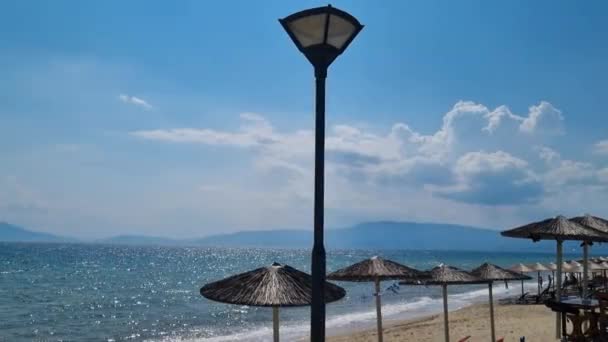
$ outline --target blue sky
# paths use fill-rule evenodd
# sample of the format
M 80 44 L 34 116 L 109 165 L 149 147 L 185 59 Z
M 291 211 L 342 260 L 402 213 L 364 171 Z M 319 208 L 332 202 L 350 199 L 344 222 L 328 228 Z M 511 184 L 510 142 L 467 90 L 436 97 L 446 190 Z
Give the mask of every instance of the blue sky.
M 186 237 L 248 229 L 309 228 L 312 222 L 313 83 L 311 66 L 291 43 L 276 19 L 323 2 L 313 1 L 218 2 L 188 1 L 10 2 L 3 5 L 0 20 L 0 219 L 44 231 L 90 239 L 123 233 Z M 366 27 L 329 71 L 327 102 L 327 225 L 337 227 L 361 221 L 383 219 L 460 223 L 499 229 L 558 214 L 575 215 L 588 212 L 608 217 L 608 131 L 606 121 L 606 80 L 608 76 L 608 23 L 604 20 L 608 5 L 602 1 L 512 1 L 508 2 L 452 1 L 337 1 L 331 4 L 355 15 Z

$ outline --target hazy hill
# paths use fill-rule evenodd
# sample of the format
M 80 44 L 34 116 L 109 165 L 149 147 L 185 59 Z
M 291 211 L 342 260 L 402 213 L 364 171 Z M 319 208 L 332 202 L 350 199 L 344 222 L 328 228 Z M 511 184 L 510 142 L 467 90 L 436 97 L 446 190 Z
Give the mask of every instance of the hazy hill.
M 181 245 L 186 243 L 186 241 L 170 239 L 168 238 L 147 236 L 137 235 L 120 235 L 113 237 L 99 240 L 95 241 L 96 243 L 111 244 L 138 245 Z
M 499 231 L 458 225 L 429 223 L 379 221 L 358 224 L 349 228 L 326 229 L 325 234 L 326 249 L 388 249 L 502 251 L 555 252 L 555 241 L 545 241 L 533 243 L 529 240 L 505 238 L 499 235 Z M 214 235 L 198 239 L 187 239 L 179 240 L 166 238 L 137 235 L 122 235 L 94 241 L 92 243 L 124 245 L 208 246 L 235 247 L 302 248 L 308 249 L 312 247 L 312 229 L 308 230 L 269 230 L 247 231 Z M 24 228 L 6 223 L 0 223 L 0 241 L 41 242 L 77 242 L 78 240 L 45 233 L 30 231 Z M 579 242 L 568 242 L 564 244 L 564 252 L 580 252 Z M 608 253 L 608 248 L 596 243 L 593 248 L 594 253 Z
M 349 228 L 333 229 L 326 229 L 325 234 L 326 247 L 331 249 L 348 248 L 386 249 L 451 250 L 534 251 L 551 251 L 555 249 L 555 244 L 548 241 L 535 244 L 528 240 L 513 239 L 501 237 L 498 231 L 457 225 L 445 224 L 379 221 L 359 224 Z M 282 230 L 278 231 L 251 231 L 211 236 L 196 240 L 197 244 L 209 246 L 254 247 L 310 248 L 312 244 L 312 230 Z
M 75 240 L 68 238 L 46 233 L 31 231 L 21 227 L 4 222 L 0 222 L 0 241 L 17 242 L 68 242 Z

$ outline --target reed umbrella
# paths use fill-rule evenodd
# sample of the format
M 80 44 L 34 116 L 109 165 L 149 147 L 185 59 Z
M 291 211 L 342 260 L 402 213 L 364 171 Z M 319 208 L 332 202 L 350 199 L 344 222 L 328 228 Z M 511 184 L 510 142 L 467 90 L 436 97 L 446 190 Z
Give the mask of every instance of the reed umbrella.
M 445 342 L 449 342 L 449 330 L 448 307 L 448 296 L 447 287 L 448 285 L 469 284 L 478 284 L 487 283 L 487 280 L 480 279 L 470 273 L 455 267 L 442 264 L 428 271 L 422 281 L 403 281 L 399 283 L 410 285 L 438 285 L 442 286 L 444 317 L 444 328 Z
M 557 278 L 560 279 L 560 285 L 556 290 L 556 297 L 558 301 L 561 300 L 561 270 L 563 246 L 563 241 L 570 240 L 589 242 L 598 241 L 608 241 L 608 234 L 570 220 L 561 215 L 556 217 L 543 220 L 501 232 L 502 236 L 517 238 L 528 238 L 534 241 L 545 240 L 557 240 Z M 561 321 L 558 313 L 556 316 L 556 337 L 561 338 Z
M 375 286 L 376 307 L 377 315 L 377 327 L 378 341 L 383 342 L 380 282 L 384 280 L 393 280 L 397 279 L 415 281 L 419 280 L 424 274 L 423 272 L 398 263 L 375 256 L 370 258 L 338 270 L 328 275 L 327 279 L 339 281 L 368 282 L 374 282 Z
M 521 263 L 509 267 L 509 270 L 516 272 L 522 275 L 524 275 L 524 273 L 529 273 L 533 272 L 533 269 Z M 522 297 L 525 295 L 524 290 L 524 279 L 521 279 L 521 289 Z
M 251 271 L 239 274 L 214 282 L 204 285 L 200 290 L 201 295 L 208 299 L 224 303 L 253 306 L 273 307 L 273 338 L 275 342 L 279 341 L 279 307 L 307 306 L 311 304 L 312 296 L 312 277 L 308 274 L 300 271 L 290 266 L 274 263 L 270 266 L 259 268 Z M 346 293 L 344 289 L 331 283 L 325 282 L 325 303 L 336 301 L 344 297 Z
M 585 214 L 584 216 L 574 217 L 569 220 L 576 222 L 580 224 L 600 231 L 608 234 L 608 220 L 598 217 L 593 216 L 589 214 Z M 592 244 L 584 241 L 583 246 L 584 259 L 582 283 L 583 291 L 583 297 L 586 297 L 588 280 L 588 263 L 586 262 L 588 259 L 589 246 Z
M 540 276 L 540 272 L 549 271 L 549 268 L 538 262 L 535 263 L 530 265 L 529 264 L 529 268 L 537 272 L 537 276 L 538 286 L 537 285 L 538 290 L 538 294 L 540 297 L 541 289 Z
M 495 331 L 495 326 L 493 302 L 493 281 L 525 280 L 529 280 L 531 277 L 511 271 L 489 263 L 485 263 L 471 271 L 471 274 L 477 278 L 489 281 L 488 283 L 490 311 L 491 331 L 491 336 L 492 342 L 496 342 Z

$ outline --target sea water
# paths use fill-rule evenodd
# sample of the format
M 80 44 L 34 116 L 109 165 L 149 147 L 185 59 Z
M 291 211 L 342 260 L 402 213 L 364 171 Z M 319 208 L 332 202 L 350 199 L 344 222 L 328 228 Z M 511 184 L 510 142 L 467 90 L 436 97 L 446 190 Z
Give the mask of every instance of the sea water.
M 218 303 L 203 298 L 198 290 L 206 283 L 277 262 L 310 272 L 310 254 L 309 250 L 236 248 L 107 246 L 88 244 L 58 244 L 0 243 L 0 341 L 268 341 L 271 337 L 271 309 Z M 329 272 L 372 256 L 377 255 L 420 269 L 428 269 L 443 263 L 467 269 L 473 268 L 486 261 L 505 267 L 515 263 L 549 262 L 555 260 L 552 254 L 484 252 L 388 250 L 330 250 L 327 254 L 327 268 Z M 329 334 L 375 326 L 374 284 L 341 282 L 348 295 L 341 301 L 327 305 L 327 329 Z M 383 315 L 386 321 L 417 317 L 442 312 L 441 288 L 429 286 L 397 286 L 391 281 L 382 282 Z M 281 308 L 281 338 L 286 341 L 305 336 L 309 330 L 309 308 Z M 487 285 L 449 286 L 449 310 L 488 300 Z M 497 283 L 494 290 L 495 298 L 521 294 L 521 283 L 513 282 L 507 289 L 503 283 Z M 526 291 L 536 292 L 536 279 L 526 283 Z

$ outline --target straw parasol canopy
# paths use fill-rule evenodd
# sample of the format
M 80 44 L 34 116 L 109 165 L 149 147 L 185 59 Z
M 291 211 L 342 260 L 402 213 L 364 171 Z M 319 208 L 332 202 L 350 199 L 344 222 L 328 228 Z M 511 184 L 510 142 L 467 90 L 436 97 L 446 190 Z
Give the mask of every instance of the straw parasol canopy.
M 604 241 L 608 241 L 608 234 L 570 220 L 561 215 L 556 217 L 543 220 L 501 232 L 502 236 L 517 238 L 528 238 L 535 241 L 542 240 L 557 240 L 596 241 L 600 242 Z
M 336 271 L 329 274 L 327 278 L 331 280 L 362 282 L 381 280 L 402 279 L 420 279 L 424 274 L 423 272 L 398 263 L 393 261 L 384 259 L 375 255 L 374 257 L 367 259 Z
M 201 295 L 208 299 L 225 303 L 243 305 L 273 307 L 273 323 L 274 341 L 278 341 L 278 307 L 309 306 L 312 299 L 312 277 L 308 274 L 300 271 L 290 266 L 274 263 L 270 266 L 259 268 L 251 271 L 239 274 L 214 282 L 204 285 L 200 290 Z M 325 303 L 336 301 L 344 297 L 346 293 L 344 289 L 336 285 L 325 282 Z
M 601 263 L 595 262 L 591 262 L 591 260 L 588 264 L 588 268 L 591 270 L 601 270 L 603 269 L 601 265 Z
M 458 268 L 442 264 L 442 265 L 436 267 L 427 272 L 421 282 L 411 281 L 404 281 L 399 283 L 410 285 L 442 285 L 444 317 L 444 327 L 445 341 L 449 342 L 449 330 L 448 307 L 448 300 L 447 285 L 465 284 L 475 284 L 488 283 L 488 280 L 481 279 L 465 271 Z
M 553 271 L 557 270 L 557 265 L 553 262 L 549 262 L 551 263 L 547 263 L 546 266 L 549 270 Z
M 533 264 L 532 264 L 528 266 L 531 270 L 539 272 L 544 271 L 549 271 L 550 269 L 544 265 L 538 262 Z
M 452 266 L 444 265 L 440 265 L 430 270 L 422 281 L 425 285 L 445 285 L 468 284 L 476 284 L 487 283 L 488 281 L 477 277 L 468 272 Z
M 528 238 L 534 241 L 545 240 L 557 240 L 557 257 L 556 264 L 558 265 L 557 274 L 557 278 L 561 283 L 561 269 L 563 241 L 570 240 L 574 240 L 587 242 L 583 244 L 584 250 L 584 258 L 587 260 L 588 242 L 602 241 L 608 241 L 608 234 L 598 230 L 567 219 L 566 217 L 560 215 L 554 218 L 551 218 L 536 222 L 531 223 L 515 228 L 501 232 L 502 236 L 517 238 Z M 561 322 L 558 314 L 556 317 L 556 337 L 561 338 Z M 560 301 L 561 295 L 561 285 L 556 288 L 556 296 Z M 587 291 L 584 287 L 583 291 Z
M 588 227 L 590 227 L 608 234 L 608 220 L 588 214 L 583 215 L 585 216 L 574 217 L 570 219 L 572 221 Z
M 571 260 L 571 261 L 567 263 L 574 268 L 581 267 L 582 265 L 582 264 L 575 260 Z
M 364 282 L 370 281 L 375 283 L 376 308 L 377 314 L 377 333 L 379 342 L 383 341 L 382 317 L 381 310 L 381 304 L 380 281 L 384 280 L 399 279 L 412 281 L 416 281 L 424 276 L 424 272 L 411 268 L 393 261 L 374 256 L 374 257 L 362 261 L 329 274 L 327 278 L 331 280 L 345 281 Z
M 571 264 L 566 262 L 562 262 L 561 266 L 562 270 L 567 272 L 571 271 L 574 267 Z
M 521 263 L 517 264 L 516 264 L 510 267 L 509 266 L 509 270 L 520 273 L 529 273 L 534 271 L 529 267 Z
M 493 306 L 493 281 L 522 280 L 520 281 L 531 279 L 529 276 L 514 272 L 489 263 L 485 263 L 471 271 L 472 275 L 480 279 L 488 280 L 489 299 L 492 342 L 496 342 L 495 333 L 494 309 Z
M 531 277 L 506 269 L 500 267 L 489 263 L 485 263 L 471 271 L 471 274 L 476 277 L 484 280 L 493 281 L 499 281 L 522 280 L 527 280 L 532 279 Z

